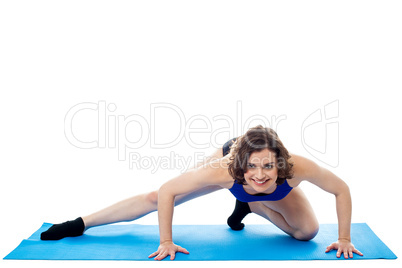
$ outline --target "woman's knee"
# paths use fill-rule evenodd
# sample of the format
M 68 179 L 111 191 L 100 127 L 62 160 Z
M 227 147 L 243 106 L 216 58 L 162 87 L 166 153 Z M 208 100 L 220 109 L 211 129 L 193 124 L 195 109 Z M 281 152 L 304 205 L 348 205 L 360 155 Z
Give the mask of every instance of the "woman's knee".
M 147 202 L 151 203 L 153 205 L 157 206 L 158 202 L 158 191 L 153 191 L 151 192 L 150 192 L 146 194 L 145 193 L 145 198 Z
M 293 236 L 295 239 L 304 241 L 308 241 L 314 238 L 317 234 L 319 230 L 319 225 L 317 224 L 313 224 L 304 228 L 296 230 L 293 234 Z

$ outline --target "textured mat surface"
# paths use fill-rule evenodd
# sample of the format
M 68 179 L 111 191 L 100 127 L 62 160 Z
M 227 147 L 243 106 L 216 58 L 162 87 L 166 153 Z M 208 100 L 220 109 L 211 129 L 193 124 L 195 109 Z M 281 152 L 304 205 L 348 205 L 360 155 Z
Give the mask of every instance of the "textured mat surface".
M 265 225 L 247 225 L 243 231 L 232 231 L 225 225 L 173 225 L 174 242 L 190 251 L 189 255 L 178 253 L 175 260 L 311 260 L 330 260 L 337 259 L 335 250 L 325 254 L 325 248 L 337 239 L 337 224 L 321 224 L 319 234 L 311 241 L 299 241 L 290 237 L 271 224 Z M 90 229 L 82 236 L 74 238 L 67 238 L 57 241 L 40 241 L 40 233 L 48 229 L 52 224 L 44 223 L 31 237 L 22 241 L 20 245 L 3 259 L 52 260 L 151 260 L 146 257 L 158 249 L 159 241 L 158 225 L 108 225 Z M 365 223 L 354 223 L 352 227 L 352 237 L 355 247 L 363 253 L 363 257 L 354 254 L 354 259 L 395 259 L 396 257 L 393 253 L 374 233 Z

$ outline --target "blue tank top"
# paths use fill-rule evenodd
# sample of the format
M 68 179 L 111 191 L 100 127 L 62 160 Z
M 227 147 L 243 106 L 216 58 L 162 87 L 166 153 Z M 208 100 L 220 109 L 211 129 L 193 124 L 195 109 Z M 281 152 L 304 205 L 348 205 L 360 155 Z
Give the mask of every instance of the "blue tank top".
M 282 199 L 288 195 L 289 193 L 293 188 L 288 185 L 287 180 L 282 184 L 277 186 L 276 190 L 273 193 L 269 194 L 259 194 L 253 195 L 249 194 L 244 190 L 243 185 L 236 183 L 233 184 L 232 188 L 228 189 L 239 201 L 244 202 L 268 201 L 277 201 Z

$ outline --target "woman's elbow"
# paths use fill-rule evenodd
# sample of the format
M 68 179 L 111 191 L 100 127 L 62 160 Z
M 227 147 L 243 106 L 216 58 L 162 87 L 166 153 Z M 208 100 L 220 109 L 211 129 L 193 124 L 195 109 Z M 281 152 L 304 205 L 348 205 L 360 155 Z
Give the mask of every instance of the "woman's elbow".
M 349 195 L 350 197 L 350 190 L 349 186 L 345 182 L 341 180 L 338 186 L 337 192 L 335 194 L 336 196 L 345 195 Z
M 171 184 L 170 186 L 168 181 L 160 187 L 158 191 L 158 200 L 174 199 L 176 196 L 172 190 Z

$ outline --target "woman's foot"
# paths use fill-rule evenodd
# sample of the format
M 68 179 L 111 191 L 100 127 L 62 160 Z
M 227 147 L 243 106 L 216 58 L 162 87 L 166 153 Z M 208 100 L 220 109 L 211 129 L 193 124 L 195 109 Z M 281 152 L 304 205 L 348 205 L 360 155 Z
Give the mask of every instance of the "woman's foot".
M 227 223 L 230 227 L 233 231 L 234 230 L 238 231 L 243 229 L 245 225 L 241 222 L 245 216 L 251 212 L 250 208 L 247 202 L 242 202 L 236 199 L 236 203 L 235 208 L 231 216 L 228 218 Z
M 50 227 L 47 231 L 41 233 L 41 240 L 59 240 L 65 237 L 74 237 L 82 235 L 85 229 L 85 225 L 84 222 L 81 217 L 78 218 L 72 221 L 68 221 L 60 224 L 55 224 Z

